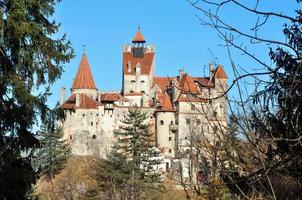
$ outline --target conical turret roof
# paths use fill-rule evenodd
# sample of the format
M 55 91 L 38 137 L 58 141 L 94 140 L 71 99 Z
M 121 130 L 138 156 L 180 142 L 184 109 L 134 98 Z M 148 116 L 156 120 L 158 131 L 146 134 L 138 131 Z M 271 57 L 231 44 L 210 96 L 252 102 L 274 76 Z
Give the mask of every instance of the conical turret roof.
M 75 78 L 72 87 L 72 89 L 96 89 L 95 83 L 92 75 L 87 57 L 85 53 L 83 53 L 79 67 Z
M 145 40 L 140 30 L 140 29 L 139 27 L 135 36 L 132 41 L 134 43 L 145 43 Z
M 228 79 L 228 77 L 222 65 L 219 65 L 216 70 L 214 77 L 217 78 L 224 79 Z

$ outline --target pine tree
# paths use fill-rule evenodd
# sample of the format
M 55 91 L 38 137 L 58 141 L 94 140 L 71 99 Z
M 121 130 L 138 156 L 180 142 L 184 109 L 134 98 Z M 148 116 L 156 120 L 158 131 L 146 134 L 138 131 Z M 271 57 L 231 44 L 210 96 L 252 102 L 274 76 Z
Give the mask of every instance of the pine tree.
M 160 185 L 161 177 L 158 166 L 162 161 L 159 150 L 151 144 L 150 137 L 151 136 L 148 123 L 146 123 L 147 115 L 138 108 L 134 107 L 129 109 L 127 114 L 121 122 L 123 123 L 118 130 L 114 132 L 118 140 L 115 144 L 112 151 L 108 157 L 104 169 L 104 173 L 107 181 L 111 181 L 120 192 L 126 190 L 124 194 L 128 193 L 131 196 L 141 194 L 149 189 Z
M 52 117 L 48 124 L 44 124 L 41 128 L 38 135 L 40 143 L 40 147 L 37 151 L 37 159 L 35 163 L 38 165 L 38 169 L 40 173 L 39 175 L 44 176 L 47 181 L 51 181 L 55 175 L 59 173 L 63 168 L 71 154 L 71 150 L 70 146 L 66 141 L 62 139 L 63 135 L 62 129 L 57 124 L 59 118 L 54 116 L 57 115 L 57 110 L 52 111 Z
M 35 172 L 31 166 L 31 157 L 32 153 L 38 145 L 38 141 L 33 130 L 33 126 L 38 123 L 40 118 L 44 122 L 47 110 L 46 102 L 49 95 L 49 87 L 60 77 L 63 70 L 63 64 L 70 61 L 73 56 L 73 51 L 70 43 L 65 36 L 53 35 L 58 32 L 59 26 L 53 19 L 53 15 L 55 11 L 55 4 L 60 1 L 48 0 L 42 0 L 36 1 L 30 0 L 0 0 L 0 199 L 24 199 L 27 192 L 36 179 Z

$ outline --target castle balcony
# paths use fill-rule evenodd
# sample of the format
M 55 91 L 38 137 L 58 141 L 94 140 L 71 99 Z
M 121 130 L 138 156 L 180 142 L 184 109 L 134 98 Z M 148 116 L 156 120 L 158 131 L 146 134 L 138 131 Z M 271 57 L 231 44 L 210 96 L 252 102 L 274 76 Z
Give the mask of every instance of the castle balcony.
M 174 133 L 178 131 L 179 125 L 170 125 L 169 128 L 170 131 Z

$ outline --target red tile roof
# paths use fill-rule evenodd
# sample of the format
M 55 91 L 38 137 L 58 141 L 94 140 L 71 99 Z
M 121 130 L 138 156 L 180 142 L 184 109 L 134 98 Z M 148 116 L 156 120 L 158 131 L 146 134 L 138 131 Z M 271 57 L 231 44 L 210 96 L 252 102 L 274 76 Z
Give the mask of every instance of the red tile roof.
M 210 81 L 209 77 L 193 77 L 193 80 L 197 82 L 201 85 L 205 87 L 214 87 L 214 83 Z
M 184 74 L 181 79 L 179 84 L 179 88 L 180 88 L 182 92 L 187 93 L 196 94 L 200 94 L 199 89 L 198 91 L 197 87 L 194 82 L 193 78 L 187 74 Z
M 141 65 L 141 74 L 145 74 L 146 75 L 150 74 L 151 69 L 154 59 L 154 52 L 152 52 L 144 53 L 144 57 L 140 58 L 135 58 L 132 52 L 124 52 L 123 55 L 123 73 L 126 74 L 130 74 L 135 75 L 135 68 L 138 63 Z M 130 64 L 130 73 L 128 70 L 128 64 Z
M 72 94 L 61 106 L 62 109 L 71 110 L 79 108 L 84 109 L 97 109 L 97 102 L 86 95 L 84 94 L 80 94 L 80 103 L 79 107 L 76 107 L 76 94 Z
M 170 112 L 174 112 L 175 110 L 172 104 L 171 100 L 169 96 L 166 92 L 165 92 L 158 94 L 159 104 L 159 106 L 157 107 L 157 111 Z
M 93 77 L 91 72 L 86 54 L 84 53 L 82 56 L 82 58 L 77 72 L 76 77 L 73 83 L 72 88 L 73 89 L 96 89 L 96 88 Z
M 156 85 L 163 91 L 167 90 L 166 89 L 170 84 L 171 80 L 176 79 L 176 77 L 154 77 L 153 80 L 153 86 Z
M 140 30 L 138 30 L 135 36 L 132 41 L 133 43 L 137 43 L 140 42 L 145 43 L 145 40 Z
M 215 74 L 214 75 L 215 78 L 226 79 L 228 79 L 228 77 L 222 65 L 219 65 L 216 70 Z
M 79 108 L 84 109 L 97 109 L 97 102 L 86 95 L 85 94 L 81 94 L 80 101 L 80 103 Z
M 182 102 L 208 102 L 208 100 L 204 99 L 194 95 L 184 94 L 180 94 L 177 100 L 175 101 Z
M 60 108 L 68 110 L 73 110 L 75 107 L 76 96 L 77 95 L 73 94 L 60 106 Z
M 129 101 L 125 98 L 119 93 L 105 93 L 101 94 L 101 101 L 122 101 L 126 102 Z

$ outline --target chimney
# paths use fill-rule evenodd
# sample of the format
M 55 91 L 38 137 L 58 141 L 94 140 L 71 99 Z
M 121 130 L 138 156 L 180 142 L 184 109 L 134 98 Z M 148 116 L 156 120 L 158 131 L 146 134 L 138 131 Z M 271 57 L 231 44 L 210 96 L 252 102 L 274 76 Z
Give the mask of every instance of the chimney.
M 216 70 L 214 66 L 214 64 L 210 63 L 209 66 L 210 76 L 210 80 L 211 82 L 214 76 L 215 70 Z
M 129 60 L 127 64 L 128 72 L 131 72 L 131 62 Z
M 78 93 L 76 93 L 76 103 L 75 101 L 76 107 L 78 107 L 80 106 L 80 94 Z
M 141 67 L 140 63 L 137 63 L 135 70 L 137 75 L 140 75 L 141 73 Z
M 184 70 L 183 69 L 179 69 L 179 75 L 180 79 L 181 79 L 184 73 Z
M 98 95 L 98 97 L 97 102 L 100 103 L 101 99 L 101 92 L 99 90 Z
M 65 102 L 66 92 L 66 88 L 64 87 L 62 87 L 60 91 L 60 105 L 61 105 Z

